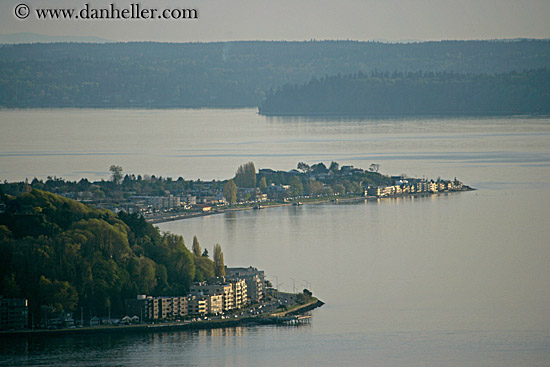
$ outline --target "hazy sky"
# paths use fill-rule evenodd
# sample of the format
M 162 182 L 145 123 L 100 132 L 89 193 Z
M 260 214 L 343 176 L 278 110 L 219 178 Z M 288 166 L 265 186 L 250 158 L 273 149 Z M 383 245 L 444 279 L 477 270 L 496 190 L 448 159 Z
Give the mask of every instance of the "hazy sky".
M 95 36 L 113 40 L 126 41 L 145 40 L 178 42 L 182 41 L 275 40 L 342 39 L 367 40 L 379 39 L 394 40 L 488 39 L 503 38 L 550 38 L 550 0 L 329 0 L 110 0 L 0 0 L 0 34 L 31 32 L 49 35 Z M 139 3 L 142 8 L 193 8 L 198 10 L 200 18 L 193 20 L 38 20 L 34 12 L 36 8 L 83 8 L 86 3 L 95 8 L 105 7 L 112 3 L 120 9 Z M 27 4 L 31 10 L 29 17 L 21 21 L 15 17 L 14 10 L 18 4 Z

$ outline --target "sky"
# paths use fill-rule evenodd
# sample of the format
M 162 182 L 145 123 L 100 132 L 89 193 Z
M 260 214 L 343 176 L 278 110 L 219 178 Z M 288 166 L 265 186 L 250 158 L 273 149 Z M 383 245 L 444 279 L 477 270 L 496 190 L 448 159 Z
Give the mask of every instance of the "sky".
M 53 36 L 67 35 L 74 36 L 94 36 L 116 41 L 200 42 L 244 40 L 319 40 L 332 39 L 407 41 L 531 38 L 550 38 L 550 0 L 321 0 L 107 0 L 0 0 L 0 34 L 30 32 Z M 170 9 L 197 9 L 199 19 L 85 20 L 37 19 L 36 8 L 66 8 L 83 9 L 87 2 L 90 8 L 107 8 L 112 3 L 119 11 L 137 3 L 141 8 Z M 27 19 L 18 19 L 15 15 L 15 8 L 21 4 L 27 5 L 31 11 Z

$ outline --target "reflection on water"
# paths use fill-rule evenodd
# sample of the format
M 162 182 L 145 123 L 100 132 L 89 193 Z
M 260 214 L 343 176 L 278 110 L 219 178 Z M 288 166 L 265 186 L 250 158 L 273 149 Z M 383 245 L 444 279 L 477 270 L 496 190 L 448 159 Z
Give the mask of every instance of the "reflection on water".
M 135 335 L 127 335 L 123 337 L 99 336 L 53 338 L 49 341 L 32 339 L 2 340 L 0 366 L 131 366 L 135 367 L 158 366 L 268 366 L 293 365 L 315 366 L 360 365 L 417 367 L 424 366 L 446 366 L 453 367 L 477 365 L 519 366 L 544 366 L 548 360 L 548 349 L 550 338 L 543 332 L 498 331 L 416 332 L 381 332 L 354 334 L 302 334 L 303 328 L 267 328 L 267 329 L 241 328 Z M 16 353 L 6 352 L 15 349 Z
M 256 266 L 264 270 L 269 280 L 277 275 L 282 291 L 292 290 L 292 277 L 298 289 L 307 286 L 327 304 L 313 313 L 312 325 L 296 328 L 272 327 L 247 327 L 172 333 L 0 339 L 0 365 L 85 366 L 269 366 L 292 365 L 315 366 L 351 365 L 395 366 L 545 366 L 550 358 L 550 274 L 548 270 L 550 227 L 550 118 L 379 119 L 375 120 L 270 119 L 258 115 L 252 110 L 64 110 L 0 111 L 0 180 L 55 175 L 78 180 L 85 173 L 90 179 L 107 178 L 110 164 L 120 164 L 125 172 L 189 178 L 231 178 L 237 166 L 252 159 L 257 167 L 289 170 L 299 162 L 336 161 L 365 168 L 375 161 L 385 173 L 434 178 L 458 179 L 480 190 L 468 193 L 387 199 L 349 204 L 321 204 L 234 212 L 161 224 L 160 229 L 182 234 L 189 245 L 196 234 L 203 249 L 221 243 L 228 266 Z

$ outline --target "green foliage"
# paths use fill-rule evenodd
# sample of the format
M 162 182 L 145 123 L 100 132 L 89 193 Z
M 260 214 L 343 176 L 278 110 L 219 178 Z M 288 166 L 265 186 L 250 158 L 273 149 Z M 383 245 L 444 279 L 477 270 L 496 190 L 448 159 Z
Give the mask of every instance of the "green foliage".
M 320 195 L 324 193 L 324 187 L 322 183 L 316 180 L 311 180 L 306 184 L 305 189 L 305 191 L 307 195 L 313 196 Z
M 197 281 L 202 281 L 207 280 L 215 276 L 215 264 L 210 260 L 206 257 L 201 256 L 196 258 L 196 255 L 194 259 L 196 268 L 195 279 Z
M 235 183 L 237 187 L 248 188 L 256 188 L 256 170 L 253 162 L 248 162 L 238 167 L 235 177 Z
M 267 182 L 265 177 L 260 178 L 259 187 L 261 193 L 266 193 L 267 191 Z
M 78 307 L 84 307 L 90 314 L 105 315 L 109 304 L 112 312 L 120 314 L 124 313 L 124 300 L 140 294 L 163 295 L 185 295 L 192 281 L 198 277 L 206 279 L 214 274 L 214 262 L 205 257 L 193 255 L 186 247 L 182 237 L 174 234 L 161 235 L 158 229 L 140 217 L 133 214 L 120 213 L 118 217 L 111 212 L 91 208 L 74 201 L 41 190 L 33 190 L 15 197 L 6 198 L 6 211 L 0 217 L 0 295 L 29 298 L 30 310 L 38 315 L 42 305 L 53 311 L 74 310 Z
M 193 253 L 196 257 L 200 257 L 201 255 L 201 247 L 198 240 L 197 236 L 194 236 L 193 239 L 192 249 Z
M 185 246 L 182 236 L 171 234 L 165 234 L 162 245 L 169 251 L 165 254 L 168 273 L 169 278 L 172 282 L 171 294 L 185 294 L 193 281 L 195 276 L 195 268 L 194 257 Z
M 42 298 L 42 303 L 53 307 L 58 312 L 63 310 L 72 311 L 74 310 L 78 302 L 78 295 L 74 287 L 73 287 L 66 281 L 57 281 L 59 280 L 52 281 L 41 275 L 39 282 L 40 291 Z
M 261 113 L 271 115 L 364 115 L 368 116 L 387 115 L 455 115 L 544 114 L 550 113 L 550 69 L 539 69 L 520 72 L 514 72 L 499 74 L 461 74 L 445 72 L 440 73 L 426 72 L 388 73 L 374 72 L 370 74 L 360 72 L 355 74 L 332 76 L 313 80 L 301 86 L 288 85 L 269 95 L 260 109 Z M 331 165 L 330 171 L 339 169 Z M 376 172 L 378 167 L 370 166 Z
M 231 205 L 235 203 L 237 199 L 237 187 L 234 181 L 232 180 L 228 180 L 224 187 L 224 196 L 227 202 Z
M 521 40 L 514 42 L 480 41 L 452 41 L 399 44 L 348 41 L 276 42 L 187 43 L 183 44 L 163 43 L 119 43 L 97 44 L 69 43 L 4 45 L 0 56 L 0 106 L 9 107 L 229 107 L 258 106 L 270 90 L 288 83 L 302 83 L 328 75 L 353 73 L 359 70 L 363 72 L 400 70 L 404 72 L 420 70 L 438 72 L 444 71 L 466 73 L 500 73 L 515 70 L 533 69 L 550 66 L 550 43 L 546 40 Z
M 224 258 L 222 250 L 220 245 L 216 244 L 214 247 L 214 256 L 213 254 L 214 260 L 215 272 L 215 276 L 219 277 L 221 276 L 225 276 L 225 269 Z
M 303 195 L 303 185 L 299 177 L 295 176 L 290 177 L 289 185 L 290 183 L 291 196 L 295 197 Z

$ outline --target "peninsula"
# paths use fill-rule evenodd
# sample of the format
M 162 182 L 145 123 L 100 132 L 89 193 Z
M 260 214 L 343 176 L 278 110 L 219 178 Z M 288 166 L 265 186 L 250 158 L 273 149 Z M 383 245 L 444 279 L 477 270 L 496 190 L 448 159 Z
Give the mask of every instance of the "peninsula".
M 35 178 L 31 181 L 0 184 L 0 188 L 4 193 L 16 196 L 34 189 L 45 190 L 102 209 L 138 215 L 153 223 L 246 209 L 259 209 L 276 206 L 355 200 L 375 200 L 394 197 L 428 195 L 473 190 L 458 180 L 413 178 L 402 175 L 396 176 L 385 175 L 379 172 L 381 166 L 374 162 L 366 169 L 340 164 L 334 161 L 327 165 L 321 162 L 309 165 L 303 162 L 298 163 L 296 169 L 285 171 L 278 171 L 267 168 L 256 170 L 254 163 L 249 162 L 238 167 L 234 177 L 229 179 L 207 181 L 146 175 L 124 174 L 122 167 L 114 165 L 110 167 L 111 179 L 91 182 L 84 178 L 77 182 L 67 181 L 61 178 L 51 177 L 44 181 Z
M 84 331 L 109 331 L 111 327 L 137 326 L 133 330 L 160 330 L 233 326 L 237 324 L 303 322 L 309 318 L 296 315 L 323 304 L 307 289 L 295 294 L 279 292 L 265 277 L 264 272 L 253 267 L 243 268 L 232 268 L 225 266 L 222 248 L 219 244 L 214 245 L 211 260 L 208 249 L 202 249 L 196 235 L 189 250 L 182 236 L 162 232 L 141 216 L 95 208 L 65 197 L 35 189 L 16 196 L 0 193 L 0 254 L 0 331 L 9 332 L 24 329 L 61 330 L 65 332 L 80 328 Z

